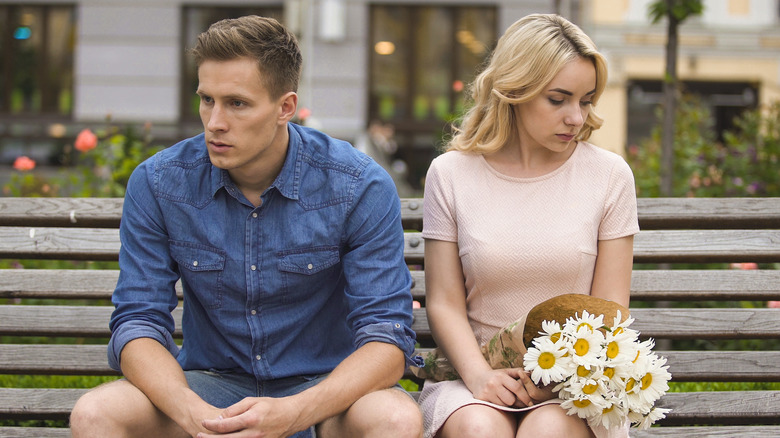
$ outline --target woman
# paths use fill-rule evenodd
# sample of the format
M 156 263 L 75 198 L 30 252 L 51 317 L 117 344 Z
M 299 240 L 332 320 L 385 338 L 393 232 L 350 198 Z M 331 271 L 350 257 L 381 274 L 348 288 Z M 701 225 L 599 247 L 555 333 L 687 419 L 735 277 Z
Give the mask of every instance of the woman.
M 605 89 L 607 70 L 604 58 L 580 29 L 557 15 L 530 15 L 513 24 L 500 39 L 486 67 L 471 86 L 473 104 L 445 153 L 433 160 L 426 179 L 424 226 L 428 318 L 437 344 L 463 380 L 426 383 L 420 398 L 426 421 L 425 437 L 460 437 L 627 436 L 627 430 L 591 430 L 583 420 L 569 415 L 555 401 L 550 388 L 536 388 L 522 369 L 490 369 L 479 348 L 504 326 L 526 314 L 535 304 L 564 293 L 589 294 L 628 306 L 634 236 L 638 231 L 634 182 L 630 168 L 621 157 L 585 142 L 603 122 L 591 109 Z

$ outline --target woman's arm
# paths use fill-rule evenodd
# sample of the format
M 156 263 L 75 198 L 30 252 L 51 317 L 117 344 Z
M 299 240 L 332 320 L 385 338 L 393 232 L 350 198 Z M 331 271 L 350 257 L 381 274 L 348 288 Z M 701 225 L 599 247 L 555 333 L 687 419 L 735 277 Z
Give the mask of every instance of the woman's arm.
M 475 398 L 507 406 L 518 404 L 522 406 L 530 405 L 532 396 L 540 397 L 533 385 L 529 388 L 531 395 L 524 388 L 523 383 L 529 380 L 522 370 L 515 369 L 493 370 L 483 356 L 467 317 L 465 284 L 457 244 L 453 242 L 426 239 L 425 246 L 426 311 L 433 336 L 438 346 L 458 372 L 466 385 L 473 392 Z M 523 379 L 521 384 L 517 379 Z
M 633 263 L 633 235 L 610 240 L 599 240 L 598 245 L 598 251 L 591 290 L 591 295 L 601 298 L 610 300 L 627 307 L 629 307 L 631 278 Z

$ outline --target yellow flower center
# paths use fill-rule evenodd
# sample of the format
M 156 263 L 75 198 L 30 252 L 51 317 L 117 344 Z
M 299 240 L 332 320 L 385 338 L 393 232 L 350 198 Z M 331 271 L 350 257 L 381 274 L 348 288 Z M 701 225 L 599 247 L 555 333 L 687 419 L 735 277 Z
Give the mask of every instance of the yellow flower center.
M 612 379 L 613 378 L 615 373 L 615 369 L 610 367 L 604 369 L 603 374 L 610 379 Z
M 610 412 L 614 409 L 614 405 L 610 405 L 609 407 L 603 409 L 603 414 L 606 414 Z
M 556 363 L 556 359 L 554 354 L 549 352 L 544 352 L 540 354 L 538 361 L 538 365 L 544 369 L 549 369 L 553 367 Z
M 591 403 L 589 400 L 585 399 L 583 400 L 574 400 L 573 402 L 574 406 L 578 407 L 579 408 L 584 408 L 590 405 Z
M 589 384 L 584 386 L 583 387 L 583 393 L 587 394 L 591 394 L 595 392 L 597 390 L 598 386 L 595 384 Z
M 635 362 L 639 359 L 640 353 L 639 349 L 636 354 L 635 359 L 631 362 L 633 363 L 637 363 Z
M 574 347 L 575 351 L 578 356 L 583 356 L 588 353 L 589 349 L 589 344 L 587 340 L 580 338 L 575 342 Z
M 590 371 L 583 366 L 581 365 L 580 364 L 577 368 L 577 375 L 580 377 L 587 377 L 589 374 L 590 376 Z
M 558 332 L 551 335 L 550 338 L 553 343 L 557 343 L 560 339 L 562 334 L 561 332 Z
M 577 330 L 578 330 L 583 327 L 587 327 L 588 329 L 591 333 L 593 332 L 593 328 L 590 324 L 583 322 L 578 325 Z
M 617 342 L 613 341 L 608 344 L 606 353 L 608 358 L 610 359 L 614 359 L 618 355 L 619 351 L 619 346 Z
M 624 331 L 622 327 L 618 327 L 613 331 L 613 335 L 617 336 L 618 335 L 622 333 Z
M 636 383 L 636 382 L 633 378 L 629 378 L 629 379 L 626 383 L 626 391 L 631 391 Z
M 642 377 L 641 382 L 641 389 L 644 390 L 648 388 L 652 383 L 653 379 L 651 373 L 647 373 L 646 375 Z

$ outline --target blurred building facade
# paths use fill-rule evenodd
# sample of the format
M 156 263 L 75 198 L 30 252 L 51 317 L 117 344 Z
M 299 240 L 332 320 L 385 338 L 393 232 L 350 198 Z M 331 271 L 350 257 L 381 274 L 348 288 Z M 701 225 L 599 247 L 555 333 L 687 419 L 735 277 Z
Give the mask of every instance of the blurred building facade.
M 301 107 L 310 112 L 305 122 L 376 154 L 414 189 L 419 189 L 427 166 L 448 131 L 448 122 L 462 110 L 467 85 L 504 30 L 518 18 L 533 12 L 558 12 L 581 26 L 608 57 L 610 72 L 608 88 L 596 110 L 607 120 L 592 142 L 618 152 L 647 135 L 656 122 L 653 112 L 659 101 L 664 67 L 666 23 L 651 25 L 646 13 L 650 0 L 387 0 L 232 0 L 228 2 L 196 0 L 0 0 L 0 167 L 22 154 L 55 165 L 57 153 L 84 127 L 98 129 L 109 118 L 117 124 L 151 124 L 156 143 L 167 144 L 201 131 L 195 95 L 197 80 L 194 67 L 186 52 L 200 32 L 217 19 L 250 14 L 273 16 L 296 32 L 304 53 L 304 71 L 299 91 Z M 688 90 L 702 94 L 715 113 L 719 130 L 727 126 L 735 113 L 780 99 L 780 0 L 704 0 L 704 15 L 687 20 L 680 29 L 679 75 Z

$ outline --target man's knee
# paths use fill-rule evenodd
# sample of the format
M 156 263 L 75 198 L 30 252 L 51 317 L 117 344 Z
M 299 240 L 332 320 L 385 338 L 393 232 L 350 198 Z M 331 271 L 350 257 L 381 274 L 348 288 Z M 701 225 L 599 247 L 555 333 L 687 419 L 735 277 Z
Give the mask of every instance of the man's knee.
M 107 405 L 105 397 L 106 395 L 103 387 L 98 387 L 81 396 L 77 401 L 72 410 L 70 417 L 70 426 L 73 438 L 78 438 L 94 436 L 94 432 L 102 429 L 109 417 L 105 412 Z
M 337 417 L 325 421 L 318 429 L 318 435 L 328 438 L 333 437 L 372 437 L 421 438 L 423 425 L 421 412 L 416 402 L 410 397 L 398 389 L 388 389 L 367 394 L 350 407 L 347 412 Z
M 398 394 L 393 394 L 397 400 L 394 400 L 387 405 L 385 409 L 378 411 L 376 420 L 378 427 L 382 432 L 376 436 L 412 438 L 418 438 L 422 436 L 423 424 L 422 413 L 417 403 L 410 397 L 398 390 L 390 389 L 389 392 Z

